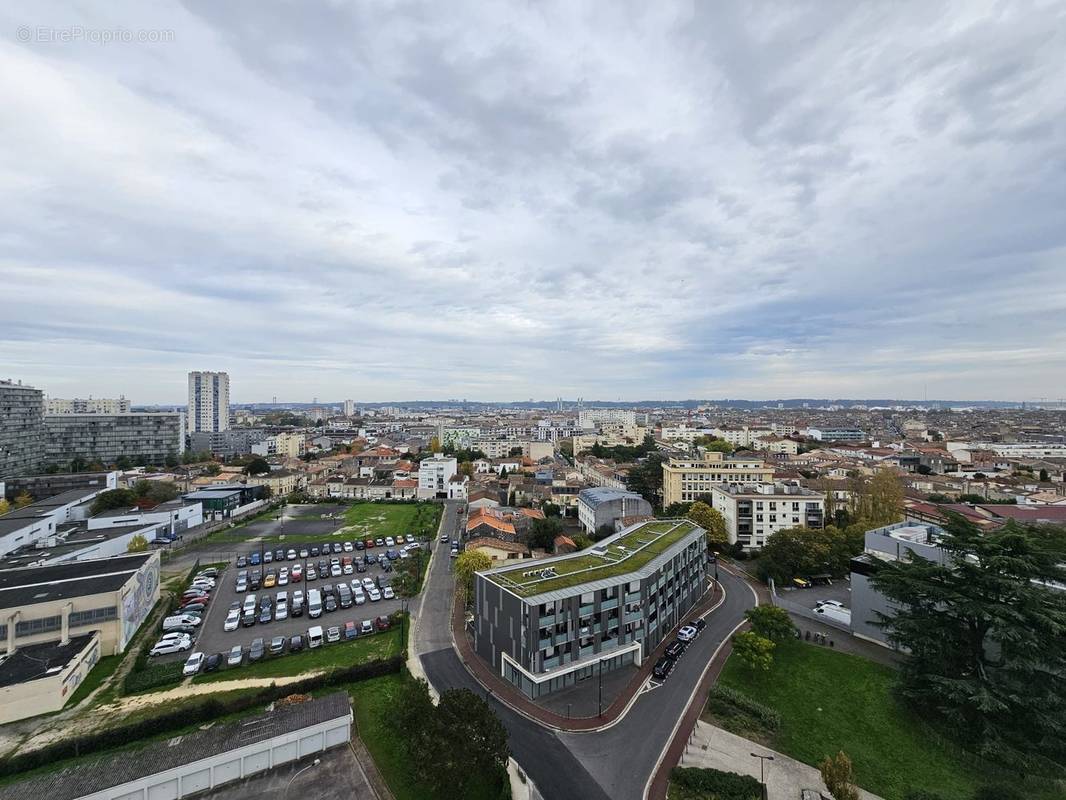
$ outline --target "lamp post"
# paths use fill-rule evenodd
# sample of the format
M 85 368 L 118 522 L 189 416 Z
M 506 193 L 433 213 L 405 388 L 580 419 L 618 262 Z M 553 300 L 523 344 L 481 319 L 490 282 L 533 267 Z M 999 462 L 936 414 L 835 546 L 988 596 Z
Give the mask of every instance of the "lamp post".
M 751 753 L 751 756 L 760 760 L 760 782 L 762 786 L 762 790 L 763 800 L 766 800 L 767 796 L 767 789 L 765 781 L 765 761 L 774 761 L 774 756 L 770 755 L 760 755 L 755 753 Z
M 602 667 L 603 661 L 601 657 L 598 663 L 598 698 L 599 712 L 598 716 L 603 717 L 602 700 Z
M 286 786 L 285 795 L 287 796 L 292 785 L 298 776 L 321 763 L 321 759 L 315 758 L 313 762 L 297 771 L 292 777 Z

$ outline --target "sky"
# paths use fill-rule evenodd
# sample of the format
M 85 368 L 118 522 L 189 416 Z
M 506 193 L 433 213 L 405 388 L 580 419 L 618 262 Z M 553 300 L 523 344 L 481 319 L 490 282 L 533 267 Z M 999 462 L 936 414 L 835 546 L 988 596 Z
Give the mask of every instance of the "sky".
M 1031 400 L 1066 395 L 1066 8 L 1063 3 L 812 2 L 695 3 L 115 2 L 3 4 L 0 16 L 0 377 L 21 379 L 56 397 L 125 395 L 137 403 L 183 403 L 189 369 L 229 371 L 232 401 L 575 398 L 602 399 L 873 397 Z

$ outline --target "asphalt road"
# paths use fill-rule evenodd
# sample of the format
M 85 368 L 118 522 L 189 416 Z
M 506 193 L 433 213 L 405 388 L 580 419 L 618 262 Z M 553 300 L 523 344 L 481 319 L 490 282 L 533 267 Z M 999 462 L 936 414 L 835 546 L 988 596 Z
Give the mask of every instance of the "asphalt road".
M 433 555 L 425 585 L 412 609 L 414 624 L 410 647 L 412 657 L 439 650 L 451 648 L 450 620 L 452 591 L 451 562 L 449 555 L 450 546 L 441 544 L 439 537 L 431 544 Z M 459 512 L 459 501 L 446 501 L 440 530 L 447 533 L 454 539 L 464 518 Z
M 649 684 L 621 722 L 602 732 L 560 733 L 545 728 L 490 697 L 489 703 L 508 731 L 511 753 L 545 797 L 554 800 L 641 800 L 646 785 L 709 660 L 742 618 L 744 611 L 755 605 L 755 596 L 742 580 L 726 572 L 719 572 L 726 593 L 722 604 L 707 616 L 707 627 L 698 639 L 691 644 L 667 680 L 660 685 Z M 420 657 L 427 677 L 438 691 L 463 687 L 484 695 L 486 691 L 471 677 L 452 648 L 449 626 L 451 581 L 450 564 L 442 547 L 432 561 L 424 594 L 423 609 L 413 635 L 413 652 Z

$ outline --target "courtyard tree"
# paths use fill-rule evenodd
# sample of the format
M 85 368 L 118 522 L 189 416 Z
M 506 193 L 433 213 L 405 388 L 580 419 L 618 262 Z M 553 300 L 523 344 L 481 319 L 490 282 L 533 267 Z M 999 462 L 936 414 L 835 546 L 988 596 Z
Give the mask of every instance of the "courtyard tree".
M 1060 527 L 1029 527 L 1010 522 L 999 530 L 986 531 L 953 513 L 938 544 L 945 558 L 940 562 L 912 553 L 908 559 L 881 562 L 870 581 L 893 604 L 894 613 L 878 617 L 890 640 L 908 653 L 900 672 L 900 694 L 914 709 L 937 720 L 985 756 L 1020 765 L 1038 756 L 1061 762 L 1066 756 L 1066 593 L 1054 587 L 1066 584 L 1066 530 Z
M 704 502 L 698 501 L 691 505 L 686 515 L 688 519 L 694 522 L 705 530 L 708 549 L 718 550 L 728 544 L 728 537 L 725 520 L 721 513 Z
M 766 639 L 776 642 L 782 642 L 795 636 L 795 627 L 788 613 L 782 608 L 775 606 L 760 605 L 748 610 L 745 615 L 751 626 L 751 631 Z
M 854 780 L 853 766 L 851 760 L 842 750 L 835 756 L 826 758 L 818 764 L 822 778 L 834 800 L 859 800 L 859 792 Z
M 127 546 L 127 552 L 132 553 L 137 553 L 146 551 L 148 548 L 148 542 L 145 536 L 138 534 L 133 536 Z
M 547 517 L 543 519 L 535 519 L 531 522 L 527 541 L 530 548 L 545 550 L 549 552 L 553 550 L 555 538 L 564 532 L 564 527 L 559 517 Z
M 263 457 L 258 457 L 251 460 L 245 467 L 244 472 L 248 475 L 256 475 L 265 474 L 270 472 L 270 465 Z
M 90 508 L 90 513 L 95 515 L 105 511 L 119 509 L 128 509 L 134 506 L 136 502 L 136 494 L 130 489 L 114 489 L 112 490 L 104 491 L 95 498 Z
M 743 664 L 753 671 L 769 671 L 773 663 L 774 642 L 752 631 L 746 631 L 734 635 L 732 639 L 733 653 Z
M 472 598 L 474 587 L 474 574 L 479 571 L 490 569 L 492 565 L 492 559 L 484 553 L 474 550 L 466 550 L 457 557 L 454 569 L 457 587 L 463 600 L 467 601 Z
M 7 513 L 11 510 L 11 506 L 9 502 L 6 498 L 0 497 L 0 516 Z

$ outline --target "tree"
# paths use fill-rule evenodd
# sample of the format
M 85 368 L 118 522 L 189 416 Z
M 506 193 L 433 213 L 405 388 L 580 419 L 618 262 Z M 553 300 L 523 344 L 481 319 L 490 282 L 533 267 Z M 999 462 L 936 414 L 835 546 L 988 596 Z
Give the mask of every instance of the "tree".
M 546 517 L 561 517 L 561 508 L 559 505 L 549 502 L 541 504 L 541 509 Z
M 757 635 L 774 642 L 780 642 L 795 637 L 795 627 L 788 613 L 782 608 L 775 606 L 760 605 L 748 610 L 745 615 L 751 626 L 751 630 Z
M 822 778 L 834 800 L 859 800 L 859 793 L 854 781 L 854 775 L 851 759 L 841 750 L 835 757 L 828 757 L 819 764 L 819 768 Z
M 245 474 L 252 476 L 264 474 L 271 472 L 269 463 L 263 457 L 257 457 L 252 460 L 246 465 L 244 470 Z
M 574 534 L 570 537 L 578 550 L 582 550 L 592 546 L 593 540 L 585 534 Z
M 1039 472 L 1039 478 L 1040 482 L 1044 482 L 1045 483 L 1049 481 L 1049 474 L 1047 468 L 1041 468 Z
M 132 463 L 128 456 L 124 455 L 120 455 L 116 460 L 115 465 L 116 469 L 125 471 L 131 469 Z
M 523 454 L 523 448 L 520 446 L 516 446 L 510 448 L 508 453 L 509 457 L 521 457 Z
M 666 507 L 663 511 L 663 517 L 674 519 L 686 517 L 692 504 L 683 502 L 675 502 Z
M 482 776 L 502 772 L 505 768 L 509 754 L 507 731 L 483 698 L 468 689 L 460 688 L 443 691 L 436 712 L 438 729 L 447 739 L 449 746 L 434 748 L 437 764 L 431 784 L 436 790 L 433 796 L 449 800 L 469 797 L 470 784 Z
M 402 731 L 399 741 L 419 777 L 432 769 L 437 736 L 435 708 L 425 680 L 407 677 L 402 680 L 398 690 L 390 700 L 392 718 L 397 730 Z
M 24 490 L 15 496 L 14 505 L 16 509 L 20 509 L 30 505 L 34 502 L 34 497 Z
M 459 474 L 468 477 L 472 477 L 474 474 L 474 470 L 473 463 L 470 461 L 459 462 L 458 469 Z
M 474 550 L 468 550 L 461 553 L 456 559 L 454 570 L 456 578 L 456 584 L 462 598 L 465 601 L 473 597 L 474 581 L 474 574 L 479 571 L 490 569 L 492 565 L 492 559 L 484 553 Z
M 441 442 L 439 437 L 433 436 L 430 440 L 428 449 L 433 453 L 441 452 Z
M 627 488 L 640 494 L 655 508 L 661 508 L 661 494 L 663 477 L 662 466 L 665 457 L 660 453 L 654 451 L 630 470 L 627 482 Z
M 163 502 L 167 502 L 176 498 L 180 493 L 178 488 L 173 482 L 165 481 L 158 481 L 138 480 L 133 487 L 133 492 L 139 500 L 146 501 L 141 505 L 149 505 L 153 507 Z
M 133 536 L 128 544 L 127 549 L 127 553 L 137 553 L 146 551 L 148 548 L 148 542 L 145 536 L 138 534 Z
M 917 473 L 921 475 L 930 475 L 933 471 L 931 467 L 925 464 L 919 464 L 916 468 Z
M 1030 755 L 1062 760 L 1066 755 L 1066 593 L 1050 587 L 1066 583 L 1066 528 L 1025 527 L 1011 521 L 997 531 L 983 531 L 960 516 L 951 514 L 938 545 L 945 557 L 942 564 L 912 552 L 907 560 L 881 562 L 869 580 L 892 604 L 895 613 L 878 616 L 891 641 L 909 654 L 900 671 L 900 695 L 914 708 L 935 718 L 983 755 L 1007 762 L 1024 763 Z
M 693 446 L 701 446 L 710 451 L 715 451 L 727 454 L 733 453 L 734 449 L 732 445 L 726 441 L 710 435 L 707 435 L 696 438 L 693 442 Z
M 899 476 L 892 469 L 884 468 L 877 471 L 875 475 L 860 488 L 857 494 L 856 513 L 858 518 L 862 519 L 871 528 L 879 527 L 902 520 L 904 492 Z
M 559 517 L 547 517 L 543 519 L 534 519 L 530 525 L 527 543 L 530 548 L 541 549 L 549 551 L 553 549 L 555 538 L 564 532 L 563 525 Z
M 743 664 L 753 671 L 769 671 L 773 663 L 773 652 L 776 645 L 770 640 L 763 637 L 752 631 L 746 631 L 734 635 L 732 639 L 733 652 Z
M 691 505 L 686 516 L 706 531 L 706 536 L 708 549 L 720 549 L 724 545 L 728 544 L 728 536 L 725 519 L 720 512 L 700 500 Z
M 176 453 L 172 451 L 167 453 L 165 460 L 165 466 L 168 468 L 173 468 L 179 465 L 180 461 Z
M 0 516 L 7 513 L 11 510 L 11 505 L 8 500 L 0 495 Z
M 86 460 L 80 456 L 76 456 L 69 462 L 69 472 L 76 473 L 84 471 L 87 466 Z
M 422 548 L 411 552 L 410 558 L 398 560 L 395 577 L 391 583 L 397 595 L 406 598 L 410 598 L 416 595 L 420 588 L 421 578 Z
M 598 541 L 612 535 L 616 532 L 614 525 L 606 523 L 601 525 L 595 530 L 593 538 Z
M 208 463 L 204 469 L 204 474 L 211 476 L 217 476 L 221 471 L 221 466 L 217 462 Z
M 94 500 L 89 512 L 94 515 L 105 511 L 119 509 L 128 509 L 134 506 L 136 502 L 136 494 L 130 489 L 115 489 L 102 492 Z

